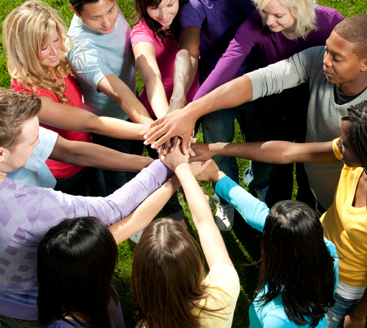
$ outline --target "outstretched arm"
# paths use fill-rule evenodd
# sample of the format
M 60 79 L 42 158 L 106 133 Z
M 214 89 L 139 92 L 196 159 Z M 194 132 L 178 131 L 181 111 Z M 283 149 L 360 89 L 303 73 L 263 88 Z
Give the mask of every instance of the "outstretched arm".
M 305 163 L 318 163 L 337 162 L 338 160 L 333 153 L 332 142 L 304 143 L 295 143 L 283 141 L 268 141 L 266 142 L 229 143 L 216 143 L 210 144 L 198 143 L 191 145 L 196 156 L 190 157 L 190 161 L 202 161 L 218 155 L 242 158 L 268 163 L 281 164 L 296 163 L 294 162 Z
M 70 106 L 56 102 L 48 97 L 40 97 L 42 101 L 42 106 L 39 115 L 40 122 L 54 127 L 68 130 L 86 132 L 92 132 L 103 135 L 120 139 L 137 140 L 143 140 L 144 134 L 148 131 L 148 127 L 145 125 L 129 122 L 119 119 L 108 117 L 98 116 L 86 110 L 76 107 Z M 150 124 L 151 120 L 146 124 Z
M 164 116 L 168 110 L 169 106 L 165 90 L 162 81 L 161 73 L 158 66 L 156 58 L 155 47 L 151 44 L 147 42 L 138 42 L 133 48 L 133 50 L 137 65 L 145 86 L 149 102 L 157 118 Z
M 174 112 L 170 113 L 151 124 L 151 129 L 145 136 L 146 139 L 145 144 L 152 144 L 152 148 L 157 148 L 171 138 L 177 135 L 181 136 L 183 140 L 182 149 L 187 150 L 189 143 L 189 139 L 196 123 L 197 119 L 206 114 L 222 109 L 231 108 L 252 100 L 252 84 L 250 79 L 245 75 L 225 84 L 209 93 L 205 96 L 189 104 L 182 109 L 178 109 Z M 232 95 L 238 95 L 235 97 Z
M 103 146 L 87 142 L 75 141 L 70 141 L 60 136 L 59 135 L 50 157 L 52 159 L 71 164 L 83 166 L 87 166 L 110 170 L 121 171 L 138 172 L 153 162 L 152 158 L 123 153 Z
M 98 85 L 98 90 L 102 92 L 117 103 L 119 104 L 122 109 L 129 117 L 132 121 L 138 123 L 146 125 L 152 124 L 153 120 L 145 108 L 126 84 L 114 74 L 110 74 L 102 78 Z

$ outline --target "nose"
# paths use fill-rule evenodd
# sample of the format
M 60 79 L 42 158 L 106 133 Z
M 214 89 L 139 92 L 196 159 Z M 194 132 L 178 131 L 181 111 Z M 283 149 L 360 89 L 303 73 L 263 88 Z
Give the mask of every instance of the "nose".
M 331 60 L 332 58 L 331 54 L 326 51 L 325 51 L 324 55 L 323 64 L 328 67 L 330 67 L 332 65 L 332 61 Z
M 162 20 L 166 21 L 168 17 L 168 14 L 166 10 L 161 10 L 161 15 L 160 15 Z
M 274 17 L 271 15 L 268 14 L 264 17 L 266 25 L 270 26 L 271 25 L 272 25 L 274 21 Z
M 51 44 L 50 47 L 50 54 L 52 55 L 56 55 L 57 54 L 57 50 L 54 44 Z
M 103 28 L 105 28 L 109 27 L 109 23 L 107 19 L 108 18 L 104 18 L 103 17 L 102 22 L 101 24 Z

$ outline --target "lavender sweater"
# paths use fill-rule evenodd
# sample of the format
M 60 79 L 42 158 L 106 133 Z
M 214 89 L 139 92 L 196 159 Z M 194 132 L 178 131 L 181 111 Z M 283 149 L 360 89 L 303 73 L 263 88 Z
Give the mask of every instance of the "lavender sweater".
M 293 40 L 289 40 L 280 32 L 273 32 L 263 25 L 261 17 L 257 11 L 253 11 L 250 17 L 241 24 L 227 49 L 218 62 L 214 69 L 202 85 L 196 94 L 194 100 L 198 99 L 219 86 L 233 79 L 243 62 L 255 46 L 259 45 L 263 58 L 264 67 L 282 60 L 288 58 L 296 53 L 311 47 L 316 46 L 325 45 L 325 41 L 330 35 L 333 29 L 339 22 L 343 20 L 343 16 L 336 10 L 328 7 L 318 6 L 316 10 L 316 22 L 317 30 L 309 33 L 305 39 L 301 37 Z M 308 95 L 308 85 L 304 84 L 285 91 L 278 95 L 273 95 L 262 99 L 264 106 L 269 110 L 279 113 L 291 112 L 300 105 L 307 109 Z
M 170 171 L 159 161 L 155 161 L 148 167 L 142 170 L 137 176 L 114 193 L 106 198 L 73 196 L 52 190 L 23 184 L 18 184 L 7 178 L 0 184 L 0 299 L 0 314 L 18 319 L 37 320 L 37 296 L 38 290 L 36 269 L 37 265 L 36 261 L 38 244 L 46 232 L 65 218 L 73 218 L 83 216 L 93 216 L 99 218 L 105 225 L 110 225 L 130 214 L 140 203 L 169 177 Z

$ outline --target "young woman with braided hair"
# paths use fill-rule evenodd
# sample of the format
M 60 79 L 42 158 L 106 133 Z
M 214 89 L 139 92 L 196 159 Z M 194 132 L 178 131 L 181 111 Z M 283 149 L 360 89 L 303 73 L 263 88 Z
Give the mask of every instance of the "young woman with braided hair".
M 270 163 L 282 164 L 298 162 L 302 163 L 343 161 L 344 165 L 335 194 L 333 203 L 321 218 L 324 228 L 324 236 L 335 244 L 339 258 L 339 279 L 335 297 L 336 302 L 327 314 L 328 328 L 345 327 L 364 327 L 367 313 L 367 293 L 365 289 L 367 285 L 367 227 L 366 223 L 367 209 L 367 100 L 349 108 L 347 116 L 342 117 L 341 132 L 341 137 L 330 142 L 310 143 L 301 144 L 281 141 L 258 142 L 239 144 L 227 144 L 223 143 L 211 144 L 197 144 L 193 147 L 196 154 L 190 161 L 203 160 L 216 155 L 239 157 Z

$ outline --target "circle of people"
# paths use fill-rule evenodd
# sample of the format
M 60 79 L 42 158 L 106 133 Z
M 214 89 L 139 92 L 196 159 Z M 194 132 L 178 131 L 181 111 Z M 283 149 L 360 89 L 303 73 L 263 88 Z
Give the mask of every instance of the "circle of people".
M 240 282 L 219 230 L 232 229 L 235 208 L 248 224 L 262 233 L 261 250 L 262 260 L 255 298 L 249 309 L 250 327 L 364 327 L 367 313 L 367 173 L 367 14 L 360 14 L 345 19 L 336 9 L 318 5 L 312 0 L 134 0 L 137 22 L 131 31 L 115 0 L 69 0 L 74 16 L 68 29 L 55 10 L 42 1 L 30 0 L 10 12 L 3 23 L 3 40 L 11 82 L 11 90 L 0 88 L 0 244 L 0 327 L 125 327 L 117 292 L 111 283 L 117 259 L 117 245 L 130 237 L 138 242 L 135 250 L 131 278 L 131 289 L 139 314 L 138 327 L 231 327 L 240 289 Z M 180 186 L 187 200 L 209 269 L 206 273 L 197 247 L 187 228 L 176 191 Z M 256 197 L 239 186 L 236 157 L 252 160 L 243 178 Z M 212 202 L 202 191 L 196 180 L 213 182 L 217 211 L 213 219 Z M 136 91 L 136 63 L 144 83 L 140 101 Z M 246 142 L 233 144 L 235 118 Z M 297 201 L 291 201 L 295 162 L 298 188 Z M 205 143 L 198 143 L 192 138 L 200 123 Z M 150 157 L 141 156 L 144 145 L 148 145 Z M 167 217 L 151 221 L 162 209 Z

